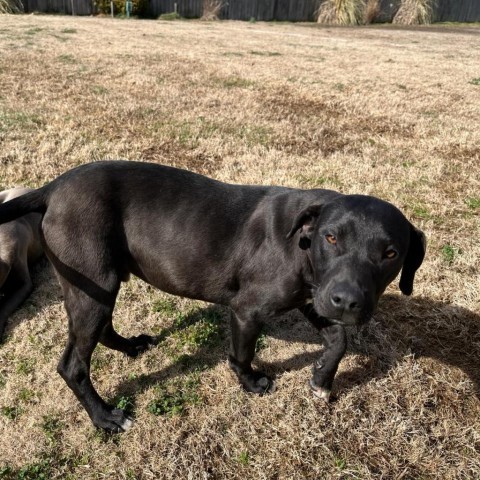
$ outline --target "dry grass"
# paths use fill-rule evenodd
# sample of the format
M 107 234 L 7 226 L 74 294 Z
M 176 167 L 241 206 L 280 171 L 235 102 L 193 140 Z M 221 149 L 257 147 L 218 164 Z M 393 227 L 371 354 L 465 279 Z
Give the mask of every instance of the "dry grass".
M 75 165 L 101 158 L 141 159 L 184 167 L 232 182 L 331 188 L 380 196 L 397 204 L 428 235 L 429 249 L 412 298 L 403 298 L 394 284 L 382 301 L 374 321 L 362 332 L 351 331 L 349 350 L 340 367 L 334 390 L 335 401 L 326 407 L 316 402 L 307 387 L 311 365 L 320 348 L 316 334 L 295 312 L 280 318 L 265 334 L 257 363 L 277 377 L 277 392 L 261 399 L 242 392 L 225 362 L 228 341 L 227 312 L 197 302 L 171 298 L 136 280 L 124 285 L 115 312 L 115 325 L 126 336 L 150 331 L 162 336 L 164 342 L 135 361 L 100 347 L 93 358 L 93 380 L 103 397 L 132 410 L 137 418 L 133 429 L 125 435 L 107 438 L 94 430 L 87 416 L 54 369 L 66 340 L 66 322 L 58 285 L 46 264 L 36 269 L 36 291 L 10 322 L 7 342 L 0 347 L 0 478 L 99 479 L 197 478 L 262 479 L 471 479 L 480 473 L 480 243 L 480 95 L 478 61 L 480 42 L 477 29 L 322 28 L 310 25 L 134 21 L 86 18 L 15 16 L 0 19 L 0 187 L 42 184 Z
M 366 14 L 365 13 L 366 7 L 365 0 L 325 0 L 320 6 L 318 12 L 317 22 L 324 24 L 347 25 L 357 25 L 363 23 Z
M 393 23 L 397 24 L 412 25 L 429 24 L 434 21 L 435 7 L 438 0 L 403 0 L 398 11 L 393 19 Z

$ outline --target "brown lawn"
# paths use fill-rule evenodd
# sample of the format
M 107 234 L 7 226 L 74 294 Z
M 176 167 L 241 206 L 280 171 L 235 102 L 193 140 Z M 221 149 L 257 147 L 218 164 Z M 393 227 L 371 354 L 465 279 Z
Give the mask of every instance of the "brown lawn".
M 154 331 L 163 341 L 136 361 L 101 347 L 93 354 L 93 379 L 102 396 L 135 414 L 136 424 L 127 434 L 109 437 L 98 432 L 55 369 L 66 339 L 66 318 L 58 285 L 46 262 L 35 269 L 36 292 L 11 320 L 6 341 L 0 348 L 0 478 L 97 479 L 306 479 L 471 479 L 480 475 L 480 59 L 480 28 L 326 28 L 315 25 L 138 21 L 51 16 L 0 16 L 0 188 L 21 184 L 38 187 L 75 165 L 103 158 L 139 159 L 187 168 L 229 182 L 332 188 L 348 193 L 374 194 L 395 203 L 429 238 L 428 253 L 411 298 L 402 297 L 395 283 L 388 291 L 368 328 L 351 332 L 349 350 L 340 367 L 334 389 L 334 401 L 327 406 L 316 401 L 307 387 L 311 365 L 321 348 L 317 333 L 295 313 L 279 318 L 262 336 L 257 363 L 277 379 L 277 392 L 261 398 L 244 393 L 226 365 L 228 312 L 199 302 L 170 297 L 136 280 L 124 285 L 116 308 L 115 326 L 126 336 Z

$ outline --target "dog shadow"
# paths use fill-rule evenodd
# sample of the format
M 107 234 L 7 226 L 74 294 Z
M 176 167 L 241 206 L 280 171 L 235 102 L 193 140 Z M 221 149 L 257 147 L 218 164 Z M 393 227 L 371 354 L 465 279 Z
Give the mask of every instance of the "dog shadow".
M 474 384 L 476 393 L 480 396 L 480 316 L 464 308 L 420 297 L 407 297 L 388 294 L 381 299 L 378 310 L 373 320 L 361 329 L 348 328 L 349 345 L 346 356 L 353 355 L 360 359 L 359 366 L 337 374 L 333 391 L 344 392 L 375 379 L 382 378 L 406 356 L 434 358 L 445 364 L 461 369 Z M 199 348 L 191 355 L 180 357 L 168 367 L 136 379 L 126 380 L 116 387 L 119 394 L 135 395 L 149 387 L 164 381 L 179 374 L 184 374 L 197 370 L 200 364 L 203 371 L 225 361 L 229 345 L 228 321 L 231 312 L 226 308 L 212 305 L 197 311 L 186 317 L 182 324 L 160 331 L 157 349 L 172 335 L 206 318 L 216 317 L 220 323 L 220 338 L 216 342 Z M 266 335 L 275 338 L 290 343 L 319 344 L 318 350 L 295 355 L 285 360 L 271 362 L 265 360 L 266 354 L 262 353 L 262 360 L 256 358 L 253 365 L 275 378 L 285 372 L 299 370 L 312 364 L 318 357 L 322 348 L 320 335 L 298 311 L 280 317 L 273 325 L 267 326 Z
M 480 315 L 461 307 L 420 297 L 410 297 L 388 294 L 383 296 L 373 319 L 362 328 L 348 328 L 348 349 L 346 355 L 354 355 L 359 361 L 359 366 L 337 373 L 334 384 L 334 392 L 348 391 L 354 387 L 385 376 L 400 362 L 407 356 L 432 358 L 444 364 L 462 370 L 473 384 L 478 397 L 480 394 Z M 284 340 L 311 343 L 315 343 L 317 339 L 321 342 L 320 335 L 316 336 L 312 326 L 306 325 L 300 328 L 275 330 L 273 336 Z M 275 364 L 278 371 L 293 370 L 303 368 L 317 358 L 319 352 L 298 355 Z M 300 331 L 299 336 L 294 331 Z

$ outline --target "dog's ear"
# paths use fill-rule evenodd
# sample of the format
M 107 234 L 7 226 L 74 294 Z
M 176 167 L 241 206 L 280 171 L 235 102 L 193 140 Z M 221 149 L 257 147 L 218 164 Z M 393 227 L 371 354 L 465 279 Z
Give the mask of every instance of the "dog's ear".
M 292 238 L 299 229 L 300 231 L 300 235 L 299 244 L 300 248 L 305 249 L 309 248 L 311 243 L 311 238 L 314 230 L 315 224 L 321 210 L 321 205 L 311 205 L 298 213 L 295 218 L 292 226 L 286 237 L 288 239 Z
M 415 273 L 422 263 L 425 255 L 426 247 L 426 238 L 423 232 L 412 225 L 410 225 L 410 239 L 409 246 L 403 266 L 399 284 L 401 292 L 409 296 L 413 290 L 413 285 Z

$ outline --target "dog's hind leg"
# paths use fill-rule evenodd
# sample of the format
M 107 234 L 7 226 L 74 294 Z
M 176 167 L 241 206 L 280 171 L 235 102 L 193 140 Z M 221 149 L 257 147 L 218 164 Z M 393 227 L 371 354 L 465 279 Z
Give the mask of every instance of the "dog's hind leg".
M 115 297 L 118 291 L 118 284 L 110 290 L 111 294 L 111 301 L 102 303 L 72 285 L 64 278 L 60 278 L 62 287 L 65 297 L 65 306 L 67 311 L 69 323 L 69 331 L 68 342 L 57 369 L 68 385 L 86 410 L 95 426 L 99 427 L 111 432 L 119 432 L 128 430 L 132 424 L 132 420 L 127 416 L 123 410 L 117 409 L 107 404 L 98 394 L 92 384 L 90 377 L 90 364 L 92 354 L 101 337 L 103 330 L 111 321 Z
M 109 348 L 120 351 L 131 357 L 135 357 L 147 350 L 152 345 L 156 344 L 155 339 L 151 336 L 143 334 L 138 336 L 127 338 L 123 337 L 115 331 L 111 322 L 108 322 L 103 329 L 99 340 L 103 345 Z

